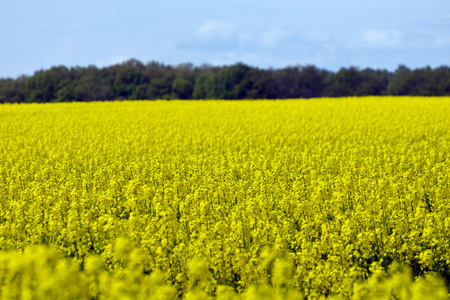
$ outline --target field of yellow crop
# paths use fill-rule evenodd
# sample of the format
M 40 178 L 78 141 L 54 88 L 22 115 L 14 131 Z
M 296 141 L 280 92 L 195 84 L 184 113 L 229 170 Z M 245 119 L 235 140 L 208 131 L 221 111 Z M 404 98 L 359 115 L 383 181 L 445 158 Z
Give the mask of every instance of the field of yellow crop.
M 450 97 L 432 98 L 410 97 L 367 97 L 361 98 L 267 101 L 141 101 L 8 105 L 0 105 L 0 299 L 271 299 L 447 299 L 450 270 Z

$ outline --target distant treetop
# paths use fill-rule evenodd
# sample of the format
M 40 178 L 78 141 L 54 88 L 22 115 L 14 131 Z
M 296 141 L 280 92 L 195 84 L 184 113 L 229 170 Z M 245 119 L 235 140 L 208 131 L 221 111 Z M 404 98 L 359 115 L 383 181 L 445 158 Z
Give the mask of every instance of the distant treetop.
M 134 58 L 122 63 L 102 68 L 93 66 L 83 67 L 72 67 L 58 66 L 45 70 L 36 71 L 33 76 L 22 76 L 15 79 L 0 79 L 0 103 L 60 102 L 77 101 L 155 99 L 273 99 L 384 95 L 439 96 L 450 95 L 450 67 L 444 66 L 433 69 L 429 67 L 411 70 L 402 64 L 394 73 L 386 70 L 360 69 L 355 67 L 343 68 L 336 72 L 320 69 L 313 65 L 299 66 L 292 66 L 280 69 L 263 69 L 252 67 L 242 63 L 222 67 L 205 65 L 196 67 L 189 63 L 176 66 L 165 65 L 154 61 L 144 64 Z

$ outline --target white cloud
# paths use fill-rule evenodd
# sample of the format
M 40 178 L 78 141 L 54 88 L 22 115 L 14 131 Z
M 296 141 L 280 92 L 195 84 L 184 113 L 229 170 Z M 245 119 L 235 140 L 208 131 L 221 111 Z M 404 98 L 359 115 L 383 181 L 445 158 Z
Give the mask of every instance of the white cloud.
M 118 55 L 114 55 L 107 58 L 108 59 L 99 60 L 95 62 L 95 65 L 99 67 L 104 67 L 113 65 L 121 63 L 130 59 L 130 57 Z
M 361 33 L 362 40 L 369 45 L 373 46 L 390 47 L 395 47 L 400 45 L 400 40 L 402 35 L 400 32 L 396 31 L 369 30 L 368 30 L 363 30 Z
M 192 34 L 181 39 L 175 46 L 177 50 L 188 51 L 206 51 L 219 52 L 223 54 L 226 52 L 228 53 L 254 50 L 261 46 L 261 33 L 258 34 L 251 30 L 237 27 L 234 23 L 219 21 L 215 19 L 209 19 L 202 23 Z
M 401 40 L 403 35 L 402 32 L 394 30 L 381 30 L 373 29 L 369 30 L 365 29 L 358 33 L 357 37 L 351 40 L 346 44 L 351 48 L 358 48 L 362 47 L 377 48 L 395 48 L 401 46 Z
M 421 31 L 414 32 L 409 35 L 410 36 L 406 35 L 405 38 L 408 44 L 407 45 L 411 47 L 421 48 L 426 47 L 426 48 L 433 47 L 437 48 L 450 46 L 450 36 L 448 30 L 419 30 Z
M 336 51 L 333 45 L 329 44 L 327 44 L 323 46 L 327 53 L 333 55 L 337 52 Z
M 330 37 L 330 33 L 326 31 L 314 30 L 315 31 L 310 31 L 305 34 L 305 37 L 309 39 L 314 41 L 321 42 L 328 40 Z
M 175 45 L 178 50 L 199 51 L 211 51 L 215 52 L 236 49 L 239 45 L 240 42 L 239 37 L 234 25 L 231 23 L 222 22 L 212 19 L 206 21 L 190 36 L 184 38 Z
M 295 32 L 291 29 L 274 28 L 269 30 L 264 33 L 261 40 L 263 46 L 271 48 L 277 46 L 280 41 L 285 38 L 293 35 L 294 33 Z
M 238 52 L 234 51 L 230 51 L 228 52 L 224 52 L 220 57 L 216 57 L 212 60 L 211 64 L 216 66 L 227 65 L 233 64 L 239 62 L 246 62 L 247 64 L 251 64 L 251 65 L 255 63 L 260 62 L 261 57 L 255 53 L 248 52 L 242 51 Z
M 229 37 L 233 35 L 235 30 L 234 25 L 230 23 L 226 23 L 217 21 L 218 20 L 210 19 L 212 20 L 208 20 L 201 25 L 195 32 L 195 36 L 204 37 L 220 37 L 224 38 Z
M 329 64 L 335 60 L 336 60 L 337 55 L 337 51 L 334 45 L 330 44 L 324 44 L 321 48 L 317 49 L 317 51 L 312 55 L 314 56 L 310 56 L 309 63 L 315 64 L 316 65 L 321 66 Z
M 436 47 L 443 47 L 450 46 L 450 37 L 446 35 L 435 35 L 433 39 L 433 41 L 432 45 Z

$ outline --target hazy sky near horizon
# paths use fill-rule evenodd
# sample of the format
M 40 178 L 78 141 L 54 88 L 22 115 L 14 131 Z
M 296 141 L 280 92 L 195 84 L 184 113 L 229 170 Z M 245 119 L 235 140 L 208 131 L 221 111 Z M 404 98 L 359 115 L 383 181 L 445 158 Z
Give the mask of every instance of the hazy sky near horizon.
M 168 0 L 162 1 L 129 0 L 125 1 L 109 0 L 68 0 L 64 1 L 0 0 L 0 78 L 32 75 L 34 71 L 58 65 L 73 66 L 106 66 L 134 58 L 146 63 L 152 61 L 175 65 L 181 63 L 227 65 L 239 62 L 262 68 L 312 64 L 325 69 L 334 70 L 348 66 L 395 69 L 400 63 L 412 68 L 428 66 L 434 67 L 450 64 L 450 0 L 364 0 L 229 0 L 225 1 L 203 0 Z

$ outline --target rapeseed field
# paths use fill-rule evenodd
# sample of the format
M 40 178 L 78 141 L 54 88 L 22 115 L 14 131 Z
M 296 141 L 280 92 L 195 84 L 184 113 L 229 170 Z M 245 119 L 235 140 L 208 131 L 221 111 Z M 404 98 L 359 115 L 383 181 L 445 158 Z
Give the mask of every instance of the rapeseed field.
M 0 299 L 447 299 L 450 269 L 450 97 L 364 97 L 334 99 L 259 101 L 140 101 L 7 105 L 0 105 Z

